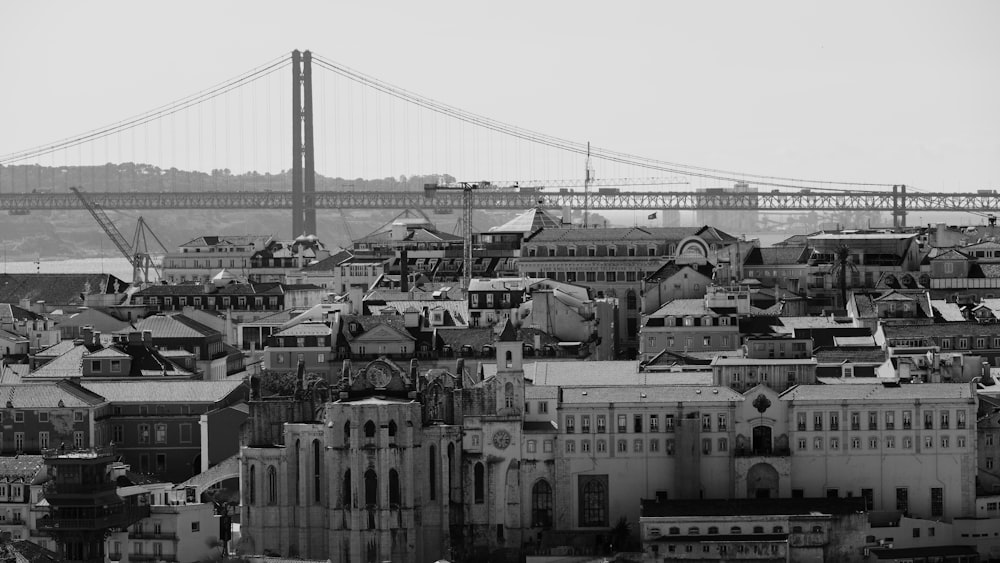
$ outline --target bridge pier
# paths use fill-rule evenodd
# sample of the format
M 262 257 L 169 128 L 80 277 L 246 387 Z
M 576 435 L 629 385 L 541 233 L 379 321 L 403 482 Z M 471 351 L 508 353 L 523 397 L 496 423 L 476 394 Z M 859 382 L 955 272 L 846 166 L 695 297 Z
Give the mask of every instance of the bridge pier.
M 292 130 L 292 150 L 293 154 L 292 179 L 292 238 L 305 234 L 316 234 L 315 189 L 315 172 L 314 159 L 311 54 L 308 50 L 302 53 L 295 49 L 292 53 L 293 76 L 292 107 L 293 111 Z

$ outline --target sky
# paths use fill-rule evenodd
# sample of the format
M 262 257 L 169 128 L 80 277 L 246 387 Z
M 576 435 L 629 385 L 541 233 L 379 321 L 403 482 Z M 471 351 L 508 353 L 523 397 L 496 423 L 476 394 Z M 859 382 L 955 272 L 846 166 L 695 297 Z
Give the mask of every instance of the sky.
M 55 141 L 125 119 L 209 87 L 297 49 L 306 50 L 424 96 L 497 120 L 562 138 L 654 159 L 749 174 L 893 184 L 901 183 L 923 191 L 968 191 L 1000 188 L 1000 102 L 1000 2 L 863 1 L 829 2 L 626 1 L 385 2 L 38 2 L 15 0 L 0 3 L 0 156 Z M 372 153 L 327 136 L 317 143 L 327 168 L 393 174 L 412 166 L 421 154 L 389 166 L 381 155 L 361 168 L 356 162 Z M 524 170 L 500 158 L 490 174 L 566 174 L 567 170 Z M 230 148 L 225 158 L 251 168 L 256 149 L 237 155 Z M 599 177 L 635 172 L 598 167 Z M 279 156 L 259 168 L 280 168 L 284 157 Z M 279 136 L 277 131 L 259 130 L 260 136 Z

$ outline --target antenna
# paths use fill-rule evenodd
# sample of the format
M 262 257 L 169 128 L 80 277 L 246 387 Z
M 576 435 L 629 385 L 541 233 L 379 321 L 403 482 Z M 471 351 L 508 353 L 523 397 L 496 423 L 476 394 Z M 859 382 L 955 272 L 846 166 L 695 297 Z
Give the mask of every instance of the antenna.
M 588 140 L 587 147 L 587 152 L 585 164 L 584 196 L 583 203 L 584 207 L 583 214 L 583 226 L 585 229 L 589 227 L 588 208 L 589 210 L 589 187 L 594 178 L 593 169 L 591 164 L 590 143 Z

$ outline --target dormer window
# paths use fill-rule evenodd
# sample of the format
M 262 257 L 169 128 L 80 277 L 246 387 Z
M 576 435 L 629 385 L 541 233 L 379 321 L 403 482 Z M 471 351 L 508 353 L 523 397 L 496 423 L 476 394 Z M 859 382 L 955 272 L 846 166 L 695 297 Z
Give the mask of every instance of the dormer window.
M 567 250 L 568 252 L 568 256 L 575 257 L 577 253 L 577 250 L 575 246 L 569 246 Z

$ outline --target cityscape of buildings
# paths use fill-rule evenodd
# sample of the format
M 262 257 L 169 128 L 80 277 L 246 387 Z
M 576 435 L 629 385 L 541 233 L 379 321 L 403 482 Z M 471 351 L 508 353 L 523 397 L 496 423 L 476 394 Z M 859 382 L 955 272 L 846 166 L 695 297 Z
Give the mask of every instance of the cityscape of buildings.
M 796 235 L 771 246 L 730 233 L 721 225 L 581 228 L 538 207 L 468 240 L 438 230 L 430 219 L 404 214 L 346 248 L 329 248 L 311 234 L 286 241 L 267 234 L 204 233 L 162 257 L 162 283 L 136 285 L 108 274 L 0 274 L 0 535 L 26 560 L 188 562 L 231 559 L 415 563 L 485 561 L 1000 561 L 1000 232 L 994 224 L 827 231 Z

